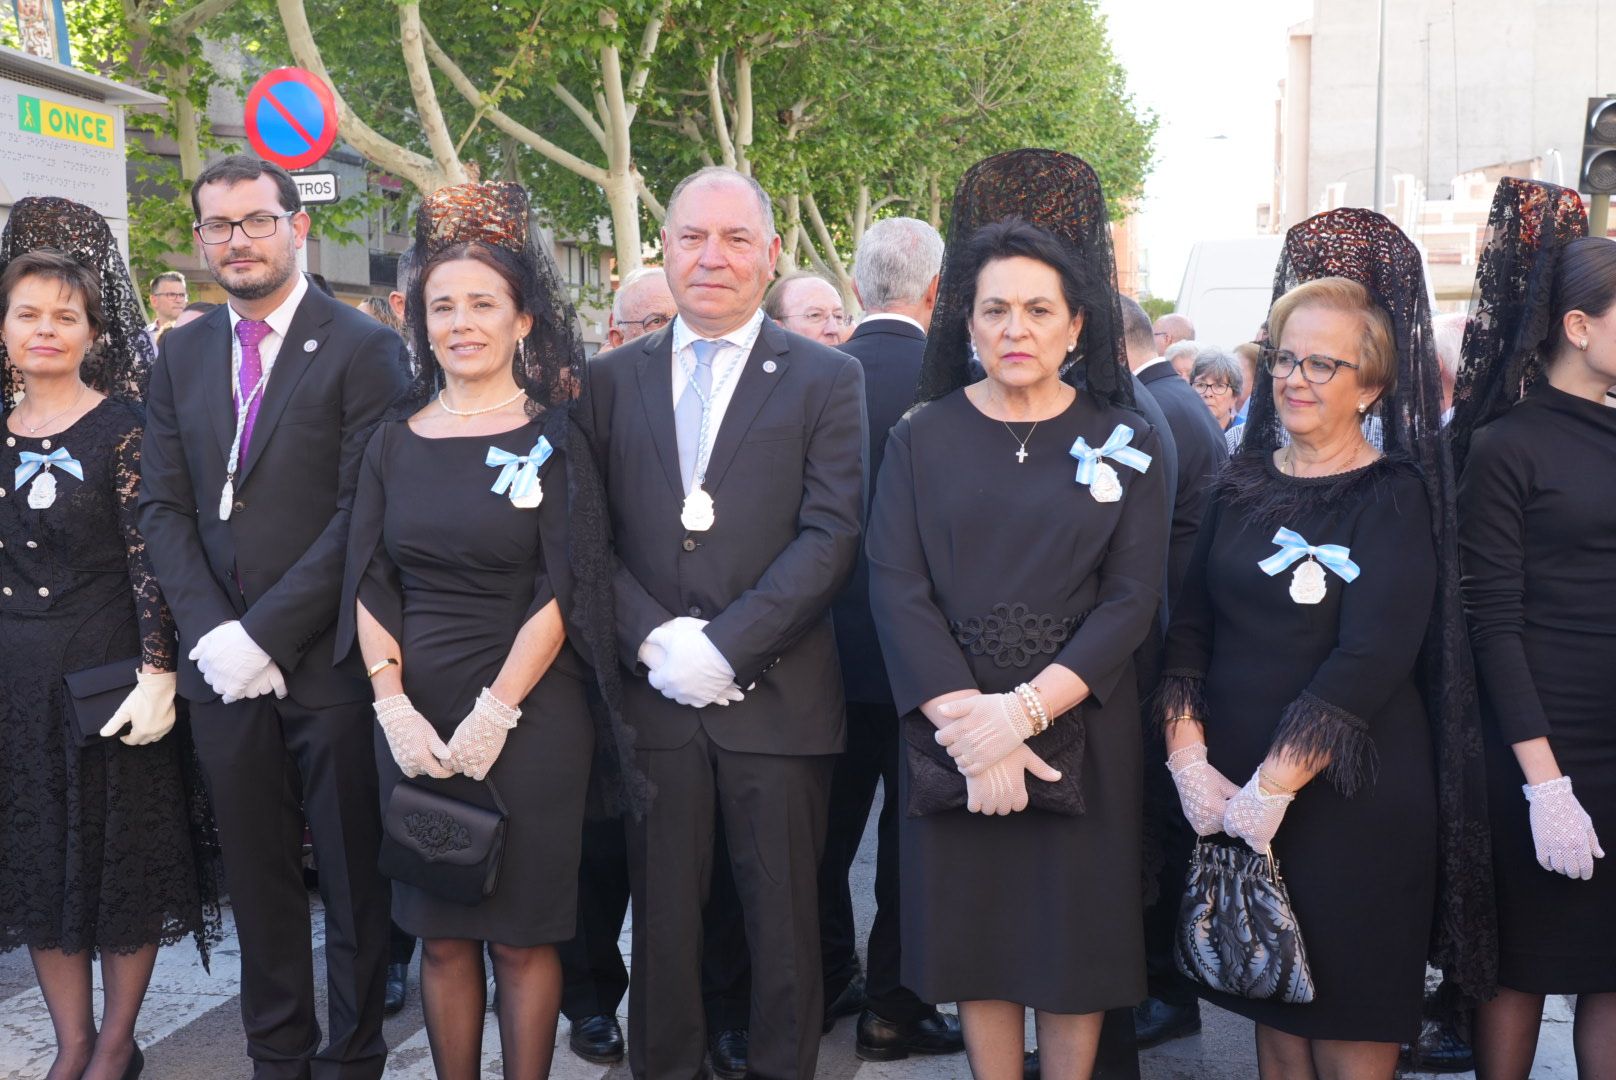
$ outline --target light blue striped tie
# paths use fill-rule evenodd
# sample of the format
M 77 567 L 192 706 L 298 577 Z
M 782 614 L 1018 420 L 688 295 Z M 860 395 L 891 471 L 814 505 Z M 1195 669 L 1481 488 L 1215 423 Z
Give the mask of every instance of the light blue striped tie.
M 712 360 L 722 343 L 697 339 L 690 344 L 696 361 L 693 380 L 687 385 L 676 406 L 675 421 L 681 478 L 687 494 L 692 486 L 697 458 L 704 399 L 710 397 L 712 390 Z

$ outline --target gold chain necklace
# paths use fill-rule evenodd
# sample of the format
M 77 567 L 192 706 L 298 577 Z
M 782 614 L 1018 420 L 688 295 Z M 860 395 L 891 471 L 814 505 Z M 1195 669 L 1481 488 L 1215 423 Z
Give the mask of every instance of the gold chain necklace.
M 1350 471 L 1355 467 L 1364 449 L 1368 446 L 1368 442 L 1360 442 L 1359 446 L 1355 449 L 1352 456 L 1342 468 L 1322 475 L 1334 475 Z M 1284 449 L 1282 471 L 1286 476 L 1296 477 L 1293 460 L 1294 450 L 1294 443 L 1288 444 Z
M 47 418 L 36 425 L 31 425 L 18 414 L 18 422 L 27 429 L 28 434 L 32 435 L 47 427 L 56 420 L 70 412 L 79 404 L 87 387 L 81 380 L 78 392 L 68 406 L 57 413 Z

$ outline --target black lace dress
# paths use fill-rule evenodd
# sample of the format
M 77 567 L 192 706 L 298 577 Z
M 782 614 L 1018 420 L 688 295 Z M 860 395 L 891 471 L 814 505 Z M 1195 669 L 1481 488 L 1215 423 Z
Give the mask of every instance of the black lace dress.
M 1272 849 L 1289 889 L 1317 991 L 1312 1004 L 1290 1005 L 1201 990 L 1210 1001 L 1270 1027 L 1308 1039 L 1403 1042 L 1418 1033 L 1437 882 L 1438 822 L 1434 755 L 1430 727 L 1415 672 L 1438 582 L 1429 501 L 1418 470 L 1410 462 L 1385 458 L 1353 472 L 1318 478 L 1285 477 L 1265 455 L 1236 457 L 1217 481 L 1169 632 L 1163 695 L 1168 716 L 1190 711 L 1203 716 L 1210 763 L 1238 786 L 1246 783 L 1274 746 L 1331 754 L 1333 764 L 1299 792 L 1278 829 Z M 1269 575 L 1258 565 L 1280 551 L 1274 536 L 1283 526 L 1311 545 L 1343 545 L 1361 573 L 1350 583 L 1326 569 L 1322 601 L 1302 604 L 1292 597 L 1293 578 L 1323 569 L 1307 559 Z M 1217 842 L 1240 843 L 1218 833 Z
M 341 640 L 348 641 L 346 615 L 356 597 L 399 644 L 405 693 L 446 741 L 470 710 L 479 692 L 496 678 L 522 625 L 554 598 L 560 601 L 564 624 L 571 615 L 572 589 L 567 567 L 568 519 L 567 458 L 558 447 L 539 472 L 542 500 L 537 509 L 521 509 L 489 489 L 501 472 L 485 463 L 490 446 L 524 456 L 535 446 L 544 425 L 538 421 L 492 436 L 424 438 L 403 422 L 383 423 L 368 446 L 354 500 Z M 392 888 L 393 919 L 404 931 L 423 938 L 472 938 L 521 947 L 562 942 L 574 936 L 583 818 L 595 738 L 587 697 L 592 672 L 569 641 L 521 705 L 522 715 L 487 776 L 509 813 L 498 889 L 478 905 L 460 905 L 396 881 Z M 458 776 L 413 781 L 469 802 L 493 806 L 489 786 Z M 378 724 L 374 743 L 383 811 L 402 776 Z
M 1481 684 L 1499 921 L 1499 983 L 1524 992 L 1590 994 L 1616 992 L 1616 858 L 1597 859 L 1591 880 L 1576 880 L 1542 868 L 1536 860 L 1522 773 L 1509 744 L 1545 736 L 1608 854 L 1616 851 L 1616 615 L 1616 410 L 1564 393 L 1542 380 L 1506 413 L 1477 431 L 1460 485 L 1461 545 L 1464 593 Z
M 216 928 L 217 904 L 200 839 L 202 796 L 193 784 L 192 753 L 183 722 L 157 743 L 132 748 L 111 737 L 79 750 L 71 736 L 63 673 L 127 658 L 132 668 L 146 662 L 166 671 L 174 669 L 175 632 L 135 525 L 142 416 L 129 405 L 104 400 L 70 427 L 48 438 L 32 439 L 4 430 L 0 445 L 0 731 L 5 735 L 7 760 L 0 779 L 0 952 L 24 945 L 73 952 L 92 949 L 126 952 L 195 935 L 201 948 Z M 81 466 L 82 481 L 60 464 L 50 467 L 57 493 L 50 507 L 30 508 L 31 477 L 18 491 L 13 488 L 21 453 L 50 455 L 63 449 Z
M 1169 525 L 1159 438 L 1138 413 L 1101 404 L 1082 390 L 1063 414 L 1013 433 L 975 408 L 962 389 L 915 410 L 894 428 L 887 447 L 868 529 L 872 605 L 899 713 L 917 717 L 919 704 L 950 691 L 1006 692 L 1056 662 L 1076 672 L 1092 689 L 1078 716 L 1057 718 L 1055 726 L 1081 724 L 1086 744 L 1078 771 L 1085 809 L 1074 817 L 1035 807 L 1006 816 L 987 816 L 957 809 L 900 819 L 902 981 L 925 1001 L 1006 1000 L 1057 1013 L 1086 1013 L 1135 1004 L 1146 995 L 1141 893 L 1142 747 L 1133 654 L 1149 631 L 1165 572 Z M 1068 454 L 1077 436 L 1100 448 L 1120 423 L 1134 430 L 1131 445 L 1153 458 L 1146 472 L 1115 466 L 1122 490 L 1118 501 L 1099 502 L 1075 478 L 1077 462 Z M 918 774 L 906 759 L 898 792 L 906 806 Z M 1018 441 L 1027 435 L 1025 463 L 1017 460 Z

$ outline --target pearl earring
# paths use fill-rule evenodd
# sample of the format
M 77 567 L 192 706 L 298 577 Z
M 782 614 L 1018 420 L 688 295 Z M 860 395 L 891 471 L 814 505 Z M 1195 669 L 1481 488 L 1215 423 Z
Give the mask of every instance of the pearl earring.
M 1360 415 L 1365 413 L 1367 409 L 1367 404 L 1360 403 L 1357 410 Z
M 1578 341 L 1577 346 L 1581 351 L 1586 351 L 1589 343 L 1587 338 L 1583 338 Z

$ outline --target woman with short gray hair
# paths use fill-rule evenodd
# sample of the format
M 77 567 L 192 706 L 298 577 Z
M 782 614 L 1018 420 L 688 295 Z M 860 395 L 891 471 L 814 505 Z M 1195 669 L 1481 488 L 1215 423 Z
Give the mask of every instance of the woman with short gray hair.
M 1244 388 L 1244 377 L 1240 363 L 1233 355 L 1218 349 L 1205 349 L 1198 354 L 1191 369 L 1191 384 L 1209 408 L 1221 429 L 1228 430 Z

